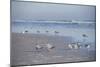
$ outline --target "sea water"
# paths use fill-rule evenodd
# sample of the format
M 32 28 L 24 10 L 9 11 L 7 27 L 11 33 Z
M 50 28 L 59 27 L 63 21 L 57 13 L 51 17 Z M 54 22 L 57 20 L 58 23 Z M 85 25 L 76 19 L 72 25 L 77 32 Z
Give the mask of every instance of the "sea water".
M 83 40 L 94 43 L 95 41 L 95 22 L 84 22 L 86 21 L 82 22 L 77 22 L 79 23 L 75 22 L 61 22 L 57 23 L 53 22 L 52 23 L 48 22 L 41 22 L 35 21 L 37 22 L 12 22 L 12 30 L 11 28 L 12 32 L 17 33 L 22 33 L 37 34 L 41 34 L 48 35 L 48 36 L 50 35 L 57 36 L 55 35 L 60 36 L 69 36 L 73 37 L 76 41 L 83 41 Z
M 12 27 L 11 29 L 12 33 L 22 33 L 21 35 L 24 35 L 25 39 L 21 41 L 19 41 L 17 38 L 14 42 L 13 40 L 13 42 L 14 50 L 16 49 L 16 51 L 14 52 L 13 50 L 14 56 L 13 58 L 16 58 L 13 63 L 13 64 L 17 64 L 16 63 L 20 65 L 21 64 L 33 64 L 38 63 L 36 64 L 47 62 L 45 63 L 49 62 L 48 63 L 52 61 L 53 62 L 55 62 L 56 59 L 56 62 L 63 61 L 67 62 L 80 61 L 86 61 L 95 60 L 95 52 L 96 54 L 95 45 L 95 22 L 90 23 L 89 21 L 89 23 L 83 22 L 84 23 L 79 22 L 81 23 L 78 23 L 74 22 L 76 23 L 64 22 L 59 23 L 51 22 L 53 23 L 47 22 L 12 22 Z M 54 45 L 55 47 L 52 51 L 48 52 L 47 51 L 46 49 L 41 50 L 41 52 L 37 54 L 35 54 L 33 48 L 36 46 L 33 44 L 29 43 L 30 42 L 32 41 L 27 41 L 25 35 L 26 34 L 32 35 L 37 34 L 39 34 L 37 35 L 42 36 L 46 35 L 45 39 L 47 37 L 48 37 L 46 41 L 48 40 L 49 44 Z M 81 42 L 81 44 L 82 48 L 74 49 L 75 48 L 71 49 L 67 49 L 68 41 L 72 39 L 70 38 L 73 38 L 75 43 L 80 42 Z M 90 43 L 87 45 L 90 45 L 90 48 L 83 47 L 85 46 L 84 42 L 88 42 L 85 44 Z M 18 35 L 20 36 L 17 37 L 21 37 L 18 39 L 23 39 L 23 36 Z M 56 37 L 57 37 L 57 39 L 55 38 L 54 40 L 53 36 Z M 63 35 L 63 38 L 60 39 L 60 37 L 62 37 Z M 31 40 L 35 43 L 36 41 Z M 42 39 L 41 37 L 39 40 L 39 42 L 41 38 Z M 41 44 L 41 42 L 38 43 Z M 16 41 L 16 45 L 15 42 L 15 41 Z M 56 30 L 56 34 L 55 32 Z M 18 34 L 14 34 L 16 35 Z M 34 36 L 33 38 L 35 38 Z M 17 42 L 16 40 L 18 40 Z M 34 47 L 32 46 L 34 45 Z M 20 52 L 19 50 L 20 48 Z M 41 58 L 41 62 L 40 60 Z M 28 32 L 25 32 L 26 31 Z M 50 37 L 52 38 L 49 38 Z M 22 43 L 23 42 L 25 43 Z M 27 52 L 24 52 L 25 51 Z M 17 60 L 18 59 L 20 60 Z M 38 62 L 35 62 L 36 61 Z M 43 61 L 45 62 L 42 62 Z

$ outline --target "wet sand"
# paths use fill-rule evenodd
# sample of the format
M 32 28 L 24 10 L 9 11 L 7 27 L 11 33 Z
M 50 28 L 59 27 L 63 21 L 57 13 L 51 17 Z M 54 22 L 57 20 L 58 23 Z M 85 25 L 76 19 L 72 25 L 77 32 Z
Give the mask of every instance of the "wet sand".
M 88 49 L 88 48 L 71 49 L 68 47 L 68 43 L 74 42 L 74 39 L 70 36 L 65 36 L 67 37 L 55 35 L 51 36 L 40 34 L 31 34 L 25 33 L 27 34 L 17 33 L 11 33 L 12 37 L 11 38 L 11 65 L 27 65 L 42 64 L 53 63 L 68 62 L 72 62 L 87 61 L 94 61 L 96 60 L 95 55 L 95 47 L 91 46 L 92 47 Z M 48 43 L 53 45 L 54 47 L 55 45 L 55 48 L 49 51 L 48 50 L 45 46 L 45 44 L 49 44 Z M 38 44 L 44 47 L 43 49 L 36 50 L 36 44 Z M 94 43 L 93 45 L 95 45 Z

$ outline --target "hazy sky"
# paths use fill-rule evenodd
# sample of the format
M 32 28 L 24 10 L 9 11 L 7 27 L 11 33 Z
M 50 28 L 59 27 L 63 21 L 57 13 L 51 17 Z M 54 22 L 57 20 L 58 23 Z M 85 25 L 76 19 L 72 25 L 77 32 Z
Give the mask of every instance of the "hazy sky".
M 24 20 L 28 21 L 29 19 L 29 21 L 40 20 L 95 20 L 95 6 L 84 6 L 80 5 L 82 6 L 78 5 L 70 5 L 56 4 L 41 3 L 29 2 L 12 2 L 12 10 L 11 8 L 12 16 L 12 20 Z

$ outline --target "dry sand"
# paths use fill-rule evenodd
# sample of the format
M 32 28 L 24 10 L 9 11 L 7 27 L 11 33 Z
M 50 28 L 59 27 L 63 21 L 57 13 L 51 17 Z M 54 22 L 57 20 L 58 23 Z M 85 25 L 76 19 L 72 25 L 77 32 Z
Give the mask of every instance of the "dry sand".
M 27 34 L 17 33 L 11 33 L 12 37 L 11 35 L 11 65 L 27 65 L 42 64 L 53 63 L 68 62 L 72 62 L 87 61 L 95 61 L 95 51 L 95 47 L 93 47 L 94 49 L 86 49 L 88 48 L 80 49 L 69 49 L 68 47 L 68 43 L 74 42 L 72 37 L 68 36 L 64 37 L 63 36 L 59 36 L 55 35 L 56 36 L 51 36 L 39 34 L 31 34 L 25 33 Z M 56 47 L 50 51 L 49 52 L 45 46 L 45 44 L 48 44 L 47 43 L 51 44 Z M 35 48 L 36 44 L 38 44 L 44 47 L 43 49 L 36 50 Z

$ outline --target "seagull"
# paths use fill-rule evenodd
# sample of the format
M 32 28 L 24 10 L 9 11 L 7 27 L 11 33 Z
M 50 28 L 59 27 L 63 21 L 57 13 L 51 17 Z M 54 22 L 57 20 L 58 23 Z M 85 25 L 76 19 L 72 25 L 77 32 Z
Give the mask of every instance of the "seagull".
M 47 31 L 49 30 L 45 31 L 47 33 L 50 31 Z
M 81 48 L 81 46 L 79 42 L 77 43 L 72 43 L 68 44 L 68 47 L 72 49 L 72 48 L 76 49 Z
M 81 44 L 82 43 L 78 42 L 74 44 L 74 49 L 78 49 L 81 48 Z
M 85 44 L 86 49 L 87 48 L 90 48 L 90 45 L 89 44 Z
M 85 34 L 81 35 L 84 37 L 89 37 Z
M 68 44 L 68 47 L 72 49 L 73 48 L 72 44 Z
M 74 44 L 74 49 L 78 49 L 79 48 L 78 44 Z
M 26 30 L 22 32 L 23 34 L 28 32 L 28 30 Z
M 48 43 L 47 45 L 46 43 L 46 46 L 49 51 L 54 48 L 56 48 L 54 46 Z
M 55 34 L 59 34 L 59 32 L 58 31 L 54 31 Z
M 77 42 L 78 48 L 82 48 L 81 42 Z
M 37 33 L 40 33 L 39 29 L 38 31 L 37 29 Z
M 40 45 L 38 44 L 36 44 L 36 48 L 35 46 L 36 50 L 44 48 Z
M 26 32 L 21 32 L 24 34 Z

